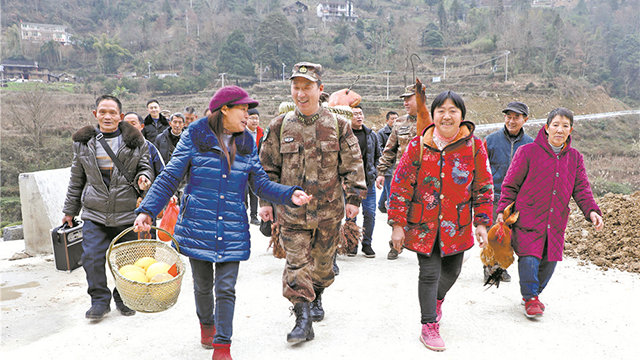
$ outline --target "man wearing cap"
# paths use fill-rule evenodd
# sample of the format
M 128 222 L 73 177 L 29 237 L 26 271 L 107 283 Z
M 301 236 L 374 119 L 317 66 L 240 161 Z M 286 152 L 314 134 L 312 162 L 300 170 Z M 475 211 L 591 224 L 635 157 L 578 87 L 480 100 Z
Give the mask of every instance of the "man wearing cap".
M 262 143 L 262 139 L 264 134 L 263 129 L 259 125 L 259 113 L 256 107 L 248 110 L 249 117 L 247 121 L 247 127 L 246 129 L 253 138 L 256 143 L 257 148 L 259 154 Z M 249 201 L 250 213 L 250 223 L 254 225 L 260 225 L 257 215 L 258 209 L 258 198 L 252 191 L 252 190 L 247 189 L 247 196 Z
M 352 218 L 358 215 L 361 201 L 367 194 L 363 164 L 358 141 L 352 131 L 350 122 L 341 116 L 335 115 L 320 105 L 322 66 L 318 64 L 303 62 L 295 65 L 291 78 L 291 95 L 296 106 L 294 110 L 273 119 L 270 124 L 260 152 L 260 160 L 271 180 L 287 185 L 299 185 L 312 197 L 309 203 L 299 208 L 293 208 L 276 205 L 275 209 L 280 228 L 280 241 L 286 253 L 286 265 L 283 276 L 283 296 L 294 304 L 293 310 L 296 316 L 296 325 L 287 337 L 287 342 L 294 343 L 314 339 L 312 321 L 321 321 L 324 316 L 321 301 L 322 292 L 334 282 L 333 262 L 338 243 L 340 226 L 345 214 Z M 260 215 L 264 221 L 273 220 L 273 205 L 261 199 Z
M 529 109 L 527 105 L 521 102 L 510 102 L 503 111 L 505 124 L 504 128 L 489 135 L 485 138 L 485 143 L 491 168 L 491 172 L 493 177 L 494 193 L 493 219 L 495 220 L 496 216 L 496 211 L 501 194 L 501 186 L 516 150 L 521 146 L 533 142 L 532 138 L 524 132 L 523 128 L 524 124 L 528 121 Z M 484 266 L 484 275 L 485 283 L 492 272 L 491 268 Z M 502 277 L 502 281 L 509 282 L 512 278 L 505 270 Z
M 404 107 L 407 112 L 407 114 L 397 119 L 394 124 L 377 166 L 377 170 L 378 176 L 376 180 L 376 185 L 378 189 L 382 189 L 385 179 L 385 175 L 388 170 L 393 167 L 395 163 L 398 163 L 409 143 L 417 134 L 417 110 L 418 110 L 415 93 L 415 84 L 405 87 L 405 93 L 399 96 L 404 100 Z M 398 258 L 398 252 L 393 246 L 392 242 L 389 241 L 390 250 L 387 257 L 390 261 Z

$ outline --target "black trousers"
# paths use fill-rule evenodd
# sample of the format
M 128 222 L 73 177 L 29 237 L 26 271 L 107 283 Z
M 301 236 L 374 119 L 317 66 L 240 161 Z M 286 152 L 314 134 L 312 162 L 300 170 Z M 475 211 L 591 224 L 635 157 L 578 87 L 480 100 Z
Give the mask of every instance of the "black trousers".
M 418 291 L 421 310 L 421 323 L 423 324 L 436 322 L 436 310 L 437 300 L 443 300 L 446 294 L 456 281 L 460 273 L 464 256 L 464 252 L 442 258 L 438 244 L 440 240 L 436 237 L 434 249 L 430 257 L 420 253 L 417 254 L 419 266 L 419 282 Z

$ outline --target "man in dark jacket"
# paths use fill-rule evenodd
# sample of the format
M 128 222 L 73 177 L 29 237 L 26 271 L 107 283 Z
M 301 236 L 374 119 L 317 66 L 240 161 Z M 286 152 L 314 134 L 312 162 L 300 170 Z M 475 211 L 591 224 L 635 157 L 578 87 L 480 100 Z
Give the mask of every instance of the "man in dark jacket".
M 486 147 L 493 177 L 494 191 L 493 218 L 494 222 L 497 216 L 496 211 L 501 195 L 501 189 L 502 183 L 516 151 L 521 146 L 533 142 L 533 138 L 526 134 L 523 129 L 524 124 L 528 121 L 529 109 L 527 105 L 521 102 L 512 102 L 503 110 L 504 116 L 505 126 L 501 129 L 489 135 L 485 138 L 485 147 Z M 505 269 L 502 276 L 502 281 L 509 282 L 512 278 Z M 492 272 L 491 268 L 484 266 L 485 283 Z
M 381 129 L 377 133 L 377 137 L 378 145 L 380 149 L 380 154 L 384 149 L 388 139 L 390 135 L 395 121 L 398 117 L 398 113 L 394 111 L 389 111 L 386 115 L 386 125 Z M 392 177 L 395 169 L 395 160 L 393 166 L 387 169 L 385 175 L 385 179 L 383 189 L 378 202 L 378 209 L 383 213 L 387 213 L 386 204 L 389 194 Z
M 93 112 L 99 127 L 88 125 L 72 135 L 74 154 L 71 169 L 71 175 L 63 210 L 63 222 L 72 225 L 73 218 L 79 214 L 82 208 L 83 232 L 83 247 L 82 264 L 85 271 L 92 305 L 85 315 L 87 319 L 99 321 L 110 311 L 111 292 L 108 287 L 105 269 L 106 253 L 112 240 L 135 221 L 136 216 L 134 212 L 139 192 L 147 189 L 154 178 L 150 164 L 148 147 L 141 133 L 127 122 L 122 122 L 121 103 L 117 98 L 109 95 L 102 95 L 96 101 L 96 108 Z M 135 315 L 135 311 L 125 306 L 116 288 L 112 293 L 117 309 L 125 316 Z M 133 231 L 123 236 L 122 241 L 134 240 L 138 237 Z M 121 163 L 122 171 L 116 165 L 109 154 L 109 148 Z
M 154 178 L 158 178 L 157 177 L 163 169 L 164 170 L 165 165 L 164 161 L 155 145 L 150 141 L 145 139 L 146 142 L 149 149 L 150 163 L 154 171 Z M 137 129 L 142 133 L 144 126 L 144 120 L 141 116 L 134 112 L 129 112 L 125 114 L 123 120 L 130 124 Z
M 353 115 L 351 122 L 353 133 L 357 137 L 363 161 L 367 188 L 367 197 L 362 200 L 362 210 L 364 218 L 363 225 L 362 251 L 367 258 L 375 258 L 375 253 L 371 246 L 373 230 L 375 225 L 376 192 L 375 187 L 376 173 L 376 167 L 381 153 L 376 134 L 370 129 L 363 124 L 364 120 L 364 116 L 362 108 L 358 105 L 352 109 Z M 357 245 L 348 256 L 352 257 L 357 254 Z
M 249 117 L 247 121 L 246 130 L 253 138 L 259 153 L 264 133 L 263 129 L 259 125 L 259 121 L 260 119 L 258 109 L 253 108 L 248 110 Z M 246 198 L 245 203 L 250 210 L 250 223 L 254 225 L 260 225 L 260 221 L 258 219 L 258 197 L 253 193 L 251 189 L 247 188 L 246 193 Z
M 159 104 L 157 100 L 153 99 L 147 102 L 147 109 L 149 113 L 144 121 L 144 127 L 142 133 L 145 138 L 146 139 L 152 142 L 154 142 L 157 136 L 169 127 L 169 123 L 167 119 L 161 113 L 161 109 Z
M 171 115 L 170 127 L 166 129 L 156 137 L 154 143 L 157 147 L 165 163 L 169 163 L 173 152 L 180 139 L 181 135 L 183 131 L 185 122 L 184 115 L 180 113 L 175 113 Z

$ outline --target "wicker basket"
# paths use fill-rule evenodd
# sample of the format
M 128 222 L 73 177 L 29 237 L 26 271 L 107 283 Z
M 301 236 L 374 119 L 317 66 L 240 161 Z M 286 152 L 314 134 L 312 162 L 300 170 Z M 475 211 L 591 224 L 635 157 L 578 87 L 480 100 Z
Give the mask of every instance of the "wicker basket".
M 112 274 L 119 293 L 125 305 L 134 310 L 147 313 L 160 312 L 168 309 L 176 303 L 180 290 L 185 266 L 178 252 L 169 245 L 161 241 L 153 239 L 136 240 L 115 244 L 118 240 L 128 232 L 133 230 L 132 226 L 119 234 L 111 243 L 107 253 L 108 266 Z M 118 270 L 122 266 L 135 263 L 139 258 L 149 256 L 168 264 L 176 264 L 178 274 L 172 279 L 157 283 L 144 283 L 127 279 L 122 276 Z M 173 236 L 163 229 L 151 225 L 152 228 L 168 234 L 178 250 L 178 244 Z

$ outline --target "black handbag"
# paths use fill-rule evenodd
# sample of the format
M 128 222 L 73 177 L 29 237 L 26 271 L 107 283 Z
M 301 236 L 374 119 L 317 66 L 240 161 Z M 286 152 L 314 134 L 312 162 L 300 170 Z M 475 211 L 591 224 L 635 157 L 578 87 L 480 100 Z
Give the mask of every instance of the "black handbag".
M 270 220 L 267 221 L 261 220 L 259 230 L 260 228 L 260 232 L 266 237 L 271 237 L 272 233 L 272 226 L 273 222 Z

